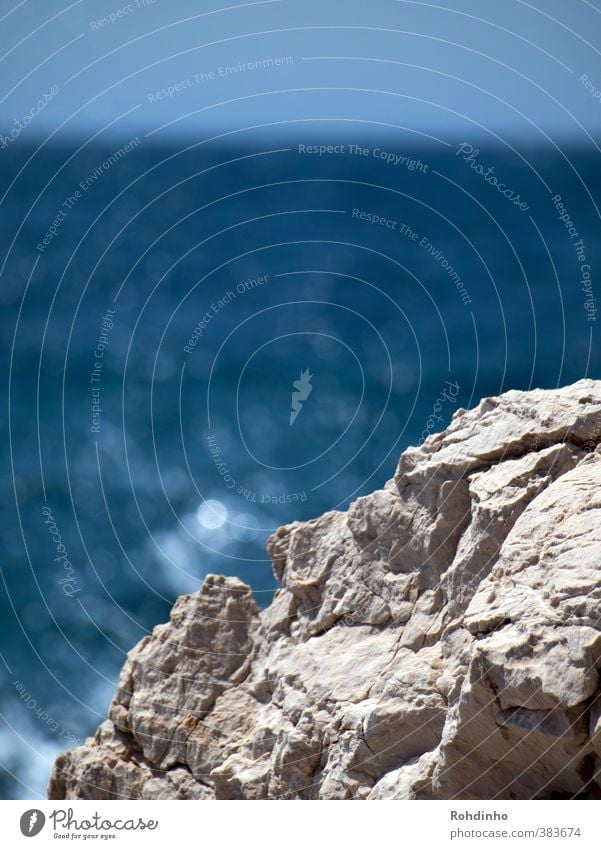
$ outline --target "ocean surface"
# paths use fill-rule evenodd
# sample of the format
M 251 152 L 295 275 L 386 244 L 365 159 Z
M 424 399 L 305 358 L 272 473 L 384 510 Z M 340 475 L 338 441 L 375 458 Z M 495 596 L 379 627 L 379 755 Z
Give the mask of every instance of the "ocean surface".
M 250 133 L 244 147 L 233 136 L 157 147 L 150 137 L 66 146 L 13 144 L 0 155 L 2 374 L 7 402 L 0 420 L 1 654 L 1 798 L 42 797 L 55 754 L 91 733 L 104 717 L 127 651 L 167 615 L 177 595 L 197 589 L 208 571 L 236 575 L 251 584 L 261 605 L 268 604 L 276 585 L 265 551 L 266 538 L 278 525 L 346 507 L 358 496 L 380 488 L 393 474 L 400 451 L 444 427 L 455 410 L 511 388 L 556 387 L 586 376 L 601 377 L 595 298 L 599 296 L 601 174 L 596 156 L 571 148 L 467 147 L 431 142 L 418 149 L 403 136 L 359 137 L 341 129 L 326 139 L 309 126 L 293 138 Z

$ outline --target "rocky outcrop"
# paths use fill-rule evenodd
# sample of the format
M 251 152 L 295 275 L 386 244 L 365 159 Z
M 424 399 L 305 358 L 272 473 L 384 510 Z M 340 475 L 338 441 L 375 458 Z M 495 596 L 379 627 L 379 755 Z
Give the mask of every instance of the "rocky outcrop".
M 601 423 L 601 383 L 585 380 L 555 391 L 512 392 L 482 401 L 473 411 L 458 410 L 447 430 L 402 454 L 395 476 L 383 489 L 354 502 L 346 513 L 330 512 L 317 519 L 280 528 L 270 539 L 269 549 L 280 586 L 270 607 L 260 612 L 249 588 L 236 579 L 210 575 L 197 593 L 178 599 L 169 624 L 159 626 L 129 654 L 108 719 L 84 746 L 59 756 L 50 781 L 50 799 L 242 798 L 352 799 L 598 797 L 601 783 L 601 705 L 598 670 L 601 659 Z

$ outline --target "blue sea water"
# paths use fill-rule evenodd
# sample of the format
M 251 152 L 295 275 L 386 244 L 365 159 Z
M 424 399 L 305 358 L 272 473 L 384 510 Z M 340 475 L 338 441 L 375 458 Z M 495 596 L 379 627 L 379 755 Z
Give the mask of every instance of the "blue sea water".
M 231 140 L 161 147 L 144 140 L 123 153 L 128 138 L 102 145 L 25 147 L 15 144 L 0 158 L 2 364 L 7 404 L 1 420 L 1 698 L 2 798 L 42 796 L 55 753 L 92 732 L 105 715 L 126 652 L 168 614 L 176 595 L 197 589 L 207 571 L 234 574 L 251 584 L 261 605 L 267 604 L 276 585 L 265 551 L 266 537 L 280 524 L 340 508 L 389 480 L 402 449 L 441 429 L 458 406 L 472 407 L 481 397 L 514 388 L 561 386 L 585 376 L 601 376 L 595 312 L 600 258 L 597 201 L 601 196 L 598 160 L 581 149 L 486 147 L 467 163 L 454 146 L 432 144 L 409 150 L 402 138 L 318 137 L 308 129 L 302 138 L 256 136 L 242 147 Z M 299 151 L 299 144 L 344 145 L 323 154 Z M 496 174 L 510 198 L 484 177 Z M 291 425 L 293 392 L 302 400 Z M 409 158 L 396 162 L 378 151 Z

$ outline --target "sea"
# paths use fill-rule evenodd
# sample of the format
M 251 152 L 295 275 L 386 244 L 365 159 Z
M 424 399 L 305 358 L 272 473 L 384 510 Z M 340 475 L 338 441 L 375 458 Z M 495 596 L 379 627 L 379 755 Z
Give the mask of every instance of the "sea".
M 150 136 L 60 142 L 17 140 L 0 152 L 0 336 L 3 389 L 0 496 L 0 795 L 4 798 L 43 798 L 54 757 L 89 736 L 104 719 L 128 650 L 165 620 L 177 596 L 197 590 L 208 572 L 235 575 L 250 584 L 261 607 L 268 605 L 277 586 L 264 546 L 276 527 L 346 507 L 391 479 L 402 450 L 445 428 L 456 409 L 511 389 L 564 386 L 584 376 L 601 377 L 598 325 L 601 177 L 597 152 L 554 141 L 547 144 L 423 141 L 401 134 L 357 136 L 355 127 L 325 135 L 309 124 L 295 135 L 221 133 L 158 144 Z

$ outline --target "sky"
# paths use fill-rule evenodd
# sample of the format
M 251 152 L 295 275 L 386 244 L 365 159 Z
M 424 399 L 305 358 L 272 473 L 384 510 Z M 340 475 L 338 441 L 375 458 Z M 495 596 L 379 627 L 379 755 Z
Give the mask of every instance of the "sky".
M 449 136 L 544 139 L 548 135 L 590 143 L 601 125 L 601 38 L 601 0 L 452 0 L 430 3 L 419 0 L 261 0 L 244 3 L 225 0 L 122 0 L 37 3 L 32 0 L 2 0 L 0 7 L 0 134 L 59 137 L 115 134 L 126 137 L 150 133 L 158 140 L 266 125 L 285 132 L 300 121 L 318 121 L 325 135 L 340 121 L 360 122 L 367 133 L 405 125 L 434 137 Z

